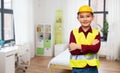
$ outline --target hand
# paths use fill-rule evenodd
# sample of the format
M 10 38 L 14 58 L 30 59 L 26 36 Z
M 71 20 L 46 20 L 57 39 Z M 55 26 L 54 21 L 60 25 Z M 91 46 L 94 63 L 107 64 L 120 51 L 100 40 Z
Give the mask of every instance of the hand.
M 99 43 L 100 41 L 97 39 L 95 39 L 92 43 L 92 45 L 95 45 Z
M 81 45 L 79 45 L 74 43 L 70 43 L 69 48 L 70 52 L 71 51 L 78 49 L 81 49 Z
M 76 44 L 74 43 L 70 43 L 69 46 L 69 50 L 71 51 L 76 49 Z

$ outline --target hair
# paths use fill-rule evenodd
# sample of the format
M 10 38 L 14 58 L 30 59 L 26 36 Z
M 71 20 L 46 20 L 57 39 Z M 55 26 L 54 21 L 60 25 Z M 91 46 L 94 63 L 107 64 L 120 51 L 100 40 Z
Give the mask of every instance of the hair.
M 77 18 L 79 16 L 80 12 L 78 12 L 77 14 Z M 94 15 L 94 13 L 90 12 L 93 17 Z
M 93 17 L 94 15 L 94 13 L 90 12 Z M 77 17 L 80 13 L 79 11 L 77 14 Z

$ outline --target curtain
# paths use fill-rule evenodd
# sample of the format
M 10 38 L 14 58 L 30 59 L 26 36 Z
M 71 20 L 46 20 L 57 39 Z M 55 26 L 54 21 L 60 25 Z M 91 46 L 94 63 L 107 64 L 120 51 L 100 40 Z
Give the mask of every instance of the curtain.
M 114 60 L 120 60 L 120 31 L 119 33 L 120 29 L 120 8 L 119 10 L 120 4 L 120 0 L 107 0 L 108 4 L 107 6 L 108 8 L 109 13 L 108 16 L 109 30 L 108 35 L 107 46 L 106 44 L 107 48 L 106 55 L 107 59 Z

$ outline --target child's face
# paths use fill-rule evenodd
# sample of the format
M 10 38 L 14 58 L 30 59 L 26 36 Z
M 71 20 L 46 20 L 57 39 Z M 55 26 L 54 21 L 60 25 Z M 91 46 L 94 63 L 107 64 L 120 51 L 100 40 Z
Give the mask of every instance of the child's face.
M 77 18 L 80 23 L 81 23 L 82 27 L 89 27 L 91 23 L 94 18 L 94 16 L 89 12 L 82 12 L 84 13 L 79 13 L 78 17 Z

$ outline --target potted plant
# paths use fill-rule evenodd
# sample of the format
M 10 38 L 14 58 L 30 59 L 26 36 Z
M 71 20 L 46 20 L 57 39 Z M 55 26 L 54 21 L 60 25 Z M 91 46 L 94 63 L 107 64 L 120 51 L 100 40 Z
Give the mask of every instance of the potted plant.
M 103 37 L 102 37 L 104 41 L 107 41 L 107 38 L 109 25 L 107 21 L 108 20 L 104 20 L 103 28 L 101 30 L 102 34 L 103 32 Z

